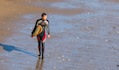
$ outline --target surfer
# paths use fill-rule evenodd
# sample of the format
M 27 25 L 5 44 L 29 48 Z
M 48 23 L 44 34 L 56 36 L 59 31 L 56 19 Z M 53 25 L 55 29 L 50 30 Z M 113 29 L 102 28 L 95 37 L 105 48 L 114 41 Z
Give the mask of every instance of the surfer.
M 44 53 L 45 47 L 46 35 L 46 31 L 47 29 L 48 37 L 49 39 L 50 37 L 50 33 L 49 24 L 49 20 L 47 20 L 47 14 L 46 13 L 42 13 L 41 18 L 42 19 L 38 19 L 36 22 L 34 29 L 33 29 L 31 37 L 34 37 L 33 34 L 36 29 L 40 24 L 42 28 L 42 32 L 41 33 L 37 35 L 38 45 L 39 55 L 37 56 L 41 56 L 42 54 L 42 60 L 44 57 Z M 41 51 L 42 49 L 42 53 L 41 55 Z M 41 48 L 41 46 L 42 46 L 42 47 Z

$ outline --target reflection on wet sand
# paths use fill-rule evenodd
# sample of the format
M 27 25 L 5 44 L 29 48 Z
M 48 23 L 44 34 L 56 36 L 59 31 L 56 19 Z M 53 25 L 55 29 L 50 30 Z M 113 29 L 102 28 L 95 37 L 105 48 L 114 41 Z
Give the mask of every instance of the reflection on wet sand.
M 40 60 L 40 59 L 39 57 L 36 65 L 36 69 L 34 70 L 43 70 L 43 66 L 44 60 Z

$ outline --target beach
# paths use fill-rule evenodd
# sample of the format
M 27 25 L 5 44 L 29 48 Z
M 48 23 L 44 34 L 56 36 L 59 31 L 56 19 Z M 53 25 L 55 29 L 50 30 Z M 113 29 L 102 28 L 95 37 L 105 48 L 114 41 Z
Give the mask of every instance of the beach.
M 67 0 L 47 0 L 49 1 L 41 0 L 1 0 L 0 3 L 0 55 L 0 70 L 119 70 L 119 38 L 119 6 L 119 1 L 117 0 Z M 44 12 L 47 13 L 50 24 L 51 38 L 47 38 L 46 44 L 45 47 L 45 56 L 44 60 L 39 59 L 38 54 L 38 46 L 36 37 L 32 38 L 31 37 L 31 33 L 37 20 L 41 18 L 41 14 Z

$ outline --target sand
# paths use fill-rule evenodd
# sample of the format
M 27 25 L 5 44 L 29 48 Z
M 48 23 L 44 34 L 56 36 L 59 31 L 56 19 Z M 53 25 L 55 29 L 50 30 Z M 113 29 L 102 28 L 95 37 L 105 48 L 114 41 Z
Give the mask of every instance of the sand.
M 119 23 L 118 25 L 119 19 L 119 13 L 118 15 L 119 9 L 119 1 L 117 0 L 79 0 L 81 1 L 75 0 L 47 0 L 49 1 L 41 0 L 1 0 L 0 3 L 0 55 L 0 70 L 118 70 L 119 60 L 118 62 L 119 57 L 118 53 L 119 47 L 118 49 L 119 33 Z M 48 18 L 50 21 L 51 34 L 51 38 L 46 40 L 45 54 L 45 58 L 43 61 L 37 57 L 38 53 L 37 46 L 37 42 L 36 38 L 30 38 L 31 32 L 37 19 L 39 19 L 42 12 L 46 12 L 48 14 Z

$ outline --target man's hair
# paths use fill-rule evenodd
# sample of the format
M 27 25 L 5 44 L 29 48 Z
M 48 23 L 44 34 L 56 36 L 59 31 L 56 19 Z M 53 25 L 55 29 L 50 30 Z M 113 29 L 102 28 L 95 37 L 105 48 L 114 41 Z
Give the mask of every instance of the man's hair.
M 48 15 L 46 13 L 42 13 L 41 17 L 46 16 L 44 15 Z

